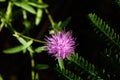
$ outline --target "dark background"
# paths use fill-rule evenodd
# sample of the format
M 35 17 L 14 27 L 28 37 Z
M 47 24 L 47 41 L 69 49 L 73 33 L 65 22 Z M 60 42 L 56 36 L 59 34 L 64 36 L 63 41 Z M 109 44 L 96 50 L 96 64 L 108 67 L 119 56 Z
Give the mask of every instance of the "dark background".
M 54 21 L 58 22 L 59 21 L 64 21 L 67 17 L 71 17 L 71 20 L 67 27 L 66 25 L 66 30 L 71 30 L 73 31 L 73 35 L 76 39 L 76 44 L 77 44 L 76 48 L 76 52 L 80 53 L 78 54 L 82 56 L 83 56 L 92 63 L 93 63 L 100 66 L 102 63 L 102 61 L 100 64 L 100 61 L 99 52 L 106 46 L 104 42 L 93 30 L 92 26 L 93 26 L 88 18 L 88 14 L 91 13 L 95 13 L 105 21 L 113 28 L 114 28 L 117 33 L 119 34 L 120 28 L 119 30 L 120 20 L 120 14 L 119 16 L 120 10 L 118 9 L 120 9 L 116 2 L 113 0 L 44 0 L 45 3 L 49 4 L 49 8 L 48 9 L 50 12 L 54 20 Z M 16 45 L 20 43 L 11 35 L 8 29 L 4 28 L 3 29 L 0 33 L 0 73 L 3 75 L 4 79 L 5 80 L 15 80 L 17 79 L 10 79 L 14 77 L 15 77 L 19 80 L 30 80 L 30 68 L 31 70 L 30 63 L 30 57 L 28 53 L 24 54 L 21 53 L 17 54 L 7 55 L 2 53 L 2 50 Z M 54 69 L 55 65 L 57 62 L 54 58 L 46 54 L 48 53 L 45 52 L 40 53 L 42 54 L 35 54 L 34 56 L 36 63 L 42 63 L 47 64 L 51 67 L 46 70 L 37 71 L 39 72 L 40 80 L 58 80 L 57 73 Z M 44 35 L 48 34 L 49 29 L 50 25 L 49 21 L 46 14 L 44 14 L 43 19 L 40 25 L 39 26 L 41 27 L 33 27 L 30 31 L 29 36 L 38 39 L 44 39 Z M 15 14 L 13 17 L 13 24 L 18 31 L 21 31 L 23 28 L 21 22 L 22 24 L 22 17 L 20 13 L 17 13 L 17 18 Z M 7 5 L 7 3 L 0 3 L 0 7 L 2 10 L 2 8 L 6 9 Z M 35 43 L 32 45 L 35 47 L 40 45 L 41 44 Z M 28 15 L 30 16 L 30 20 L 32 20 L 34 16 L 32 15 Z

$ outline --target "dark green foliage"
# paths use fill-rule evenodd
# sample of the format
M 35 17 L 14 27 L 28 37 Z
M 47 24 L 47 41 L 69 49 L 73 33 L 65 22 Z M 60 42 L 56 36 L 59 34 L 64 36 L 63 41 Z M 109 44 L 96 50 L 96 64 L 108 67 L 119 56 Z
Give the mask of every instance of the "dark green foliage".
M 106 56 L 109 57 L 113 58 L 114 59 L 116 55 L 116 59 L 119 60 L 119 56 L 120 46 L 120 39 L 119 35 L 115 32 L 113 28 L 109 28 L 111 27 L 107 25 L 109 24 L 107 24 L 95 14 L 90 13 L 89 15 L 88 15 L 90 19 L 95 26 L 94 25 L 94 30 L 98 35 L 99 33 L 100 37 L 104 39 L 104 40 L 107 44 L 108 48 L 106 50 Z
M 104 61 L 103 63 L 104 67 L 107 72 L 103 74 L 106 75 L 107 75 L 109 78 L 109 80 L 112 79 L 117 79 L 119 76 L 119 72 L 120 68 L 119 70 L 120 64 L 120 39 L 119 35 L 115 32 L 113 28 L 112 28 L 101 19 L 94 13 L 95 14 L 90 13 L 88 16 L 91 21 L 92 22 L 94 26 L 94 30 L 103 40 L 107 45 L 107 46 L 104 50 L 100 52 L 102 57 L 103 57 Z M 111 74 L 109 75 L 106 74 Z
M 101 71 L 97 69 L 94 65 L 95 64 L 92 64 L 88 61 L 83 58 L 84 57 L 78 56 L 77 52 L 76 54 L 73 55 L 69 57 L 68 57 L 67 61 L 69 63 L 65 65 L 70 66 L 65 68 L 67 69 L 61 70 L 57 64 L 57 71 L 63 76 L 61 77 L 67 78 L 67 80 L 77 80 L 76 77 L 78 77 L 79 78 L 80 76 L 80 80 L 101 80 L 105 79 L 110 80 L 110 76 L 106 71 L 105 69 L 101 69 Z M 70 67 L 73 65 L 74 65 L 74 67 Z M 74 79 L 73 78 L 72 76 L 74 76 Z M 72 73 L 73 72 L 75 73 Z
M 66 79 L 64 80 L 83 80 L 83 79 L 79 77 L 75 74 L 69 70 L 67 69 L 62 69 L 62 71 L 58 65 L 57 66 L 56 70 Z
M 63 21 L 59 21 L 58 23 L 56 22 L 54 23 L 53 28 L 58 29 L 56 30 L 61 30 L 65 29 L 65 28 L 69 23 L 71 19 L 71 17 L 69 17 Z
M 44 64 L 38 64 L 35 66 L 35 70 L 41 70 L 48 69 L 50 67 L 48 65 Z
M 93 79 L 91 80 L 101 79 L 99 76 L 99 75 L 96 68 L 95 68 L 94 64 L 89 63 L 89 62 L 82 57 L 80 55 L 79 57 L 77 53 L 68 58 L 68 60 L 72 63 L 74 63 L 78 66 L 80 66 L 78 67 L 84 70 L 81 72 L 85 73 L 84 72 L 88 74 L 87 80 L 88 79 Z
M 120 0 L 115 0 L 118 5 L 119 7 L 120 5 Z
M 99 34 L 101 38 L 103 38 L 107 43 L 108 41 L 107 45 L 113 47 L 115 46 L 120 49 L 120 39 L 119 35 L 115 32 L 113 28 L 109 28 L 111 27 L 107 24 L 94 13 L 95 14 L 90 13 L 88 16 L 92 22 L 95 26 L 94 27 L 94 31 L 98 34 Z

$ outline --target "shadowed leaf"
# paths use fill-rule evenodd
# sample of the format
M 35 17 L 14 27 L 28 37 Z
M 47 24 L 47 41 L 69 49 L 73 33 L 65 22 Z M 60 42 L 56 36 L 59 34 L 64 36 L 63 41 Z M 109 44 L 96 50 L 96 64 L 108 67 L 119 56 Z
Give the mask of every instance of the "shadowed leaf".
M 41 70 L 50 68 L 49 67 L 49 66 L 45 64 L 37 64 L 35 68 L 37 70 Z

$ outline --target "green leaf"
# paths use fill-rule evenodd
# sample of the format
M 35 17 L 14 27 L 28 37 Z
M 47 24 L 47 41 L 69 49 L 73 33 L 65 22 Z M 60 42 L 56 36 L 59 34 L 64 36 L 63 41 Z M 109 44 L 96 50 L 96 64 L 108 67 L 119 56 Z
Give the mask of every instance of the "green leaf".
M 3 80 L 3 78 L 1 74 L 0 75 L 0 80 Z
M 26 45 L 26 43 L 27 43 L 25 39 L 21 37 L 16 34 L 13 35 L 17 38 L 17 39 L 22 45 Z M 31 47 L 30 45 L 27 49 L 29 52 L 34 52 Z M 25 50 L 24 48 L 23 53 L 26 53 L 26 49 Z
M 25 49 L 30 46 L 33 42 L 32 40 L 28 42 L 24 45 L 22 45 L 11 48 L 4 50 L 3 52 L 7 54 L 12 54 L 17 53 Z
M 24 35 L 26 33 L 30 33 L 29 32 L 32 26 L 31 25 L 30 21 L 26 20 L 25 19 L 23 23 L 25 27 L 25 29 L 23 31 Z
M 36 14 L 36 12 L 34 8 L 29 5 L 25 2 L 14 2 L 15 5 L 22 8 L 23 9 L 24 9 L 29 12 L 33 14 Z
M 25 45 L 26 44 L 26 40 L 25 40 L 21 37 L 15 34 L 14 35 L 21 44 Z
M 41 9 L 37 9 L 37 12 L 35 22 L 36 26 L 38 26 L 41 21 L 43 13 L 43 10 Z
M 22 51 L 24 46 L 23 45 L 19 45 L 21 46 L 18 46 L 4 50 L 3 52 L 8 54 L 12 54 L 17 53 L 21 51 Z
M 60 30 L 67 26 L 71 19 L 71 17 L 69 17 L 64 21 L 63 22 L 61 21 L 57 22 L 56 21 L 52 27 L 58 30 Z
M 28 51 L 34 53 L 33 48 L 32 50 L 32 46 L 30 46 L 26 49 L 28 49 Z
M 35 7 L 40 8 L 47 8 L 48 6 L 48 5 L 44 3 L 32 2 L 27 2 L 27 4 L 28 4 Z
M 7 0 L 0 0 L 0 2 L 5 2 Z
M 36 70 L 41 70 L 50 68 L 49 67 L 49 66 L 45 64 L 37 64 L 35 67 Z
M 55 31 L 53 29 L 49 31 L 49 34 L 55 34 Z
M 58 30 L 59 30 L 63 29 L 60 27 L 62 23 L 62 21 L 58 21 L 60 22 L 55 22 L 53 26 L 52 24 L 52 27 Z
M 38 71 L 35 76 L 35 80 L 39 80 L 39 76 Z
M 71 17 L 69 17 L 64 21 L 63 21 L 60 27 L 63 28 L 67 26 L 71 19 Z
M 58 59 L 58 63 L 61 70 L 64 69 L 64 63 L 63 59 L 59 58 Z
M 45 51 L 45 46 L 41 46 L 37 48 L 36 47 L 35 52 L 39 53 L 43 51 Z

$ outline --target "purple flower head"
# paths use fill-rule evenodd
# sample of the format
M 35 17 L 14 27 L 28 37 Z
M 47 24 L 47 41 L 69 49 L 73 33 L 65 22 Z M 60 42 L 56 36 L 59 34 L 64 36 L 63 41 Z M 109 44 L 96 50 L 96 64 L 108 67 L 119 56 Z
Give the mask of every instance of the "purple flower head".
M 49 54 L 51 54 L 57 58 L 58 60 L 59 57 L 63 59 L 64 59 L 72 54 L 73 54 L 75 46 L 75 40 L 72 36 L 72 32 L 68 32 L 62 31 L 54 34 L 50 37 L 46 37 L 46 39 L 45 40 L 49 43 L 44 46 L 46 46 L 46 50 L 47 50 Z

